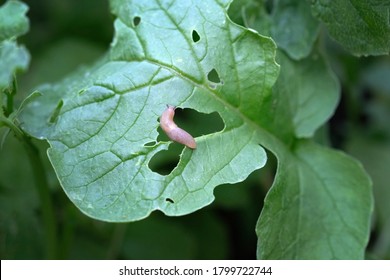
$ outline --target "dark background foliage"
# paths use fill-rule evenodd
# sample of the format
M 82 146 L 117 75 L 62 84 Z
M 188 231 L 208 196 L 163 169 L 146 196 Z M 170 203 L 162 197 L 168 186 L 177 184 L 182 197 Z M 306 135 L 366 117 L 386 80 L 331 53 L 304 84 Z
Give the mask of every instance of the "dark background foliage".
M 211 205 L 195 213 L 182 217 L 168 217 L 156 212 L 146 219 L 138 222 L 125 224 L 114 224 L 95 221 L 82 214 L 68 199 L 58 183 L 53 170 L 45 155 L 46 143 L 36 141 L 42 158 L 46 160 L 45 164 L 51 190 L 51 198 L 55 211 L 56 240 L 52 244 L 48 241 L 42 219 L 41 205 L 34 187 L 31 167 L 28 163 L 22 144 L 10 134 L 0 151 L 0 257 L 4 259 L 40 259 L 49 258 L 72 259 L 255 259 L 257 238 L 254 230 L 266 191 L 272 184 L 275 167 L 275 161 L 270 153 L 266 168 L 253 173 L 244 183 L 220 186 L 215 190 L 216 201 Z M 329 59 L 342 84 L 342 98 L 336 113 L 330 121 L 316 136 L 317 141 L 348 152 L 361 160 L 373 180 L 376 205 L 372 227 L 372 235 L 367 250 L 367 258 L 380 259 L 390 259 L 390 221 L 388 217 L 390 193 L 389 183 L 390 149 L 390 57 L 355 58 L 327 36 L 326 31 L 322 30 L 321 38 L 324 42 Z M 29 6 L 30 32 L 18 40 L 29 49 L 32 58 L 28 72 L 18 78 L 20 101 L 36 86 L 44 82 L 54 82 L 81 65 L 90 63 L 103 54 L 113 38 L 112 17 L 106 0 L 31 0 L 26 2 Z

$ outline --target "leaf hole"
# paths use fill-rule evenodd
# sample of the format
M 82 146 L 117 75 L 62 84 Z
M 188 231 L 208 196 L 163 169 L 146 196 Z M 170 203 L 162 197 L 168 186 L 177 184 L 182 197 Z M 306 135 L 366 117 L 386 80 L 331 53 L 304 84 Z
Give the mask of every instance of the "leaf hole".
M 149 162 L 148 165 L 151 170 L 161 175 L 169 175 L 172 171 L 178 164 L 180 159 L 180 153 L 182 149 L 177 145 L 170 145 L 168 149 L 169 150 L 166 150 L 160 151 L 153 156 Z
M 208 114 L 200 113 L 195 110 L 176 108 L 175 113 L 174 122 L 180 127 L 192 135 L 195 139 L 197 141 L 196 137 L 221 131 L 224 127 L 224 123 L 219 114 L 215 112 Z M 148 165 L 151 170 L 161 175 L 169 175 L 175 167 L 179 164 L 181 154 L 184 148 L 183 144 L 172 142 L 169 146 L 168 150 L 164 150 L 160 151 L 153 156 L 149 162 Z M 171 141 L 165 134 L 159 126 L 158 128 L 159 135 L 157 139 L 158 142 L 166 142 Z
M 209 87 L 214 90 L 217 89 L 217 85 L 211 83 L 210 82 Z
M 156 142 L 154 141 L 150 141 L 152 142 L 145 143 L 144 146 L 147 147 L 152 147 L 156 145 Z
M 174 203 L 174 201 L 170 198 L 166 198 L 165 201 L 170 203 Z
M 192 33 L 192 39 L 194 43 L 198 42 L 200 40 L 200 36 L 196 30 L 193 30 Z
M 137 16 L 136 15 L 133 19 L 133 23 L 136 28 L 140 23 L 141 21 L 141 17 Z
M 218 73 L 214 67 L 209 73 L 208 72 L 207 78 L 210 82 L 219 84 L 220 82 L 221 84 L 221 80 Z

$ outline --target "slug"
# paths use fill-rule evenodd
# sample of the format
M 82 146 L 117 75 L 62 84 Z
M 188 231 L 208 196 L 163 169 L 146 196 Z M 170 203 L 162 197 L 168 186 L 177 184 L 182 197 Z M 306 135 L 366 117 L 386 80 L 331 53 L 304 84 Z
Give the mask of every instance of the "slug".
M 167 105 L 167 109 L 163 112 L 160 118 L 160 126 L 170 139 L 176 142 L 183 144 L 192 149 L 196 149 L 196 143 L 193 137 L 187 132 L 180 128 L 174 123 L 173 119 L 175 112 L 176 107 L 175 106 Z

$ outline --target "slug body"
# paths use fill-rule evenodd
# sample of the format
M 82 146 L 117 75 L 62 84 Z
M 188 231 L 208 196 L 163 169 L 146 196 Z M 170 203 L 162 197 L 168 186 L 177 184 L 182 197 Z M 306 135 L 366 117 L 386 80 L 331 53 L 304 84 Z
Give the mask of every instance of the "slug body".
M 163 113 L 160 118 L 160 126 L 170 139 L 176 142 L 183 144 L 192 149 L 196 149 L 196 143 L 193 137 L 187 132 L 180 128 L 174 123 L 173 119 L 175 112 L 175 107 L 167 104 L 167 108 Z

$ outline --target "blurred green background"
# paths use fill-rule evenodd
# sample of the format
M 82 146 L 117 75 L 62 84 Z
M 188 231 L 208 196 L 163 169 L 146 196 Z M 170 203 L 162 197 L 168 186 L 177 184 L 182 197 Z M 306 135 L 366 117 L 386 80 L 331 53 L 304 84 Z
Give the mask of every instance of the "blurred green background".
M 32 170 L 24 148 L 20 142 L 10 134 L 6 139 L 0 152 L 0 259 L 44 259 L 50 257 L 61 259 L 256 259 L 256 240 L 255 227 L 266 191 L 272 184 L 276 163 L 271 153 L 266 167 L 254 173 L 242 184 L 218 186 L 215 192 L 216 199 L 213 204 L 192 214 L 181 217 L 167 217 L 157 211 L 143 221 L 125 224 L 111 224 L 94 220 L 81 213 L 66 196 L 58 182 L 46 155 L 47 143 L 35 141 L 46 167 L 54 210 L 56 238 L 54 248 L 50 248 L 43 221 L 40 201 L 33 182 Z M 331 40 L 325 39 L 328 56 L 342 84 L 342 98 L 338 110 L 327 126 L 319 130 L 316 140 L 346 151 L 361 160 L 373 179 L 376 204 L 372 227 L 372 235 L 367 251 L 367 258 L 378 259 L 390 259 L 390 62 L 389 57 L 356 58 L 349 55 Z M 28 72 L 18 77 L 19 93 L 19 102 L 41 83 L 55 82 L 82 65 L 88 65 L 104 54 L 109 47 L 113 34 L 113 16 L 109 13 L 108 0 L 31 0 L 26 2 L 29 6 L 30 31 L 18 41 L 27 47 L 32 58 Z M 172 159 L 172 169 L 175 165 L 182 146 L 174 144 L 164 156 Z M 150 164 L 152 169 L 165 174 L 167 166 L 160 166 L 158 158 Z M 215 122 L 207 123 L 214 131 L 223 128 L 219 118 L 215 117 Z M 194 112 L 184 112 L 180 119 L 193 119 Z M 6 130 L 1 129 L 0 134 L 1 139 Z

